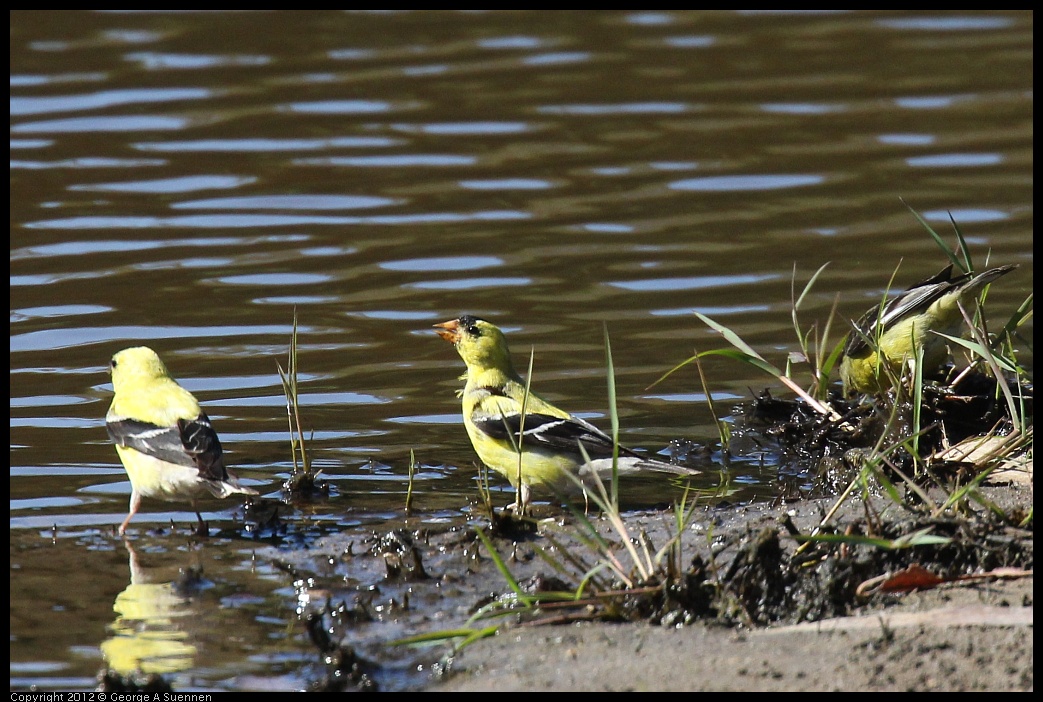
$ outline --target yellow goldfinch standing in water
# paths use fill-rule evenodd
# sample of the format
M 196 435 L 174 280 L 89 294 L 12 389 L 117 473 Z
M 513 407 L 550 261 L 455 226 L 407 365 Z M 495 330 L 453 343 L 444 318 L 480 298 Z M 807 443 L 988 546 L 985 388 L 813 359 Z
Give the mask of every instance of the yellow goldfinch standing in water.
M 567 473 L 579 478 L 593 471 L 603 479 L 612 476 L 613 439 L 590 423 L 554 406 L 530 391 L 526 399 L 524 382 L 513 367 L 506 338 L 496 326 L 484 320 L 465 314 L 457 319 L 435 325 L 440 336 L 454 345 L 467 367 L 466 384 L 462 392 L 463 416 L 466 429 L 475 450 L 484 464 L 506 477 L 518 491 L 523 512 L 529 503 L 532 487 L 539 486 L 560 494 L 579 492 Z M 694 475 L 700 471 L 645 458 L 631 450 L 619 446 L 617 467 L 619 476 L 652 470 L 678 475 Z M 519 486 L 519 455 L 515 446 L 521 447 L 521 482 Z M 586 465 L 580 444 L 591 460 Z
M 885 392 L 892 387 L 892 377 L 900 379 L 906 360 L 915 359 L 915 349 L 923 346 L 923 363 L 925 375 L 941 367 L 947 356 L 947 340 L 938 334 L 958 335 L 963 319 L 958 306 L 959 300 L 969 300 L 987 284 L 1016 268 L 1015 264 L 990 269 L 978 274 L 966 274 L 953 278 L 951 264 L 937 274 L 909 288 L 882 306 L 871 307 L 853 327 L 843 353 L 840 370 L 845 393 Z
M 156 353 L 148 347 L 133 347 L 115 353 L 110 362 L 114 396 L 106 417 L 106 427 L 132 484 L 128 515 L 118 529 L 121 536 L 140 506 L 142 497 L 171 501 L 189 501 L 197 515 L 200 535 L 206 532 L 206 527 L 196 506 L 197 499 L 209 496 L 223 498 L 233 494 L 256 495 L 256 491 L 239 485 L 237 478 L 225 468 L 220 440 L 194 396 L 175 382 Z

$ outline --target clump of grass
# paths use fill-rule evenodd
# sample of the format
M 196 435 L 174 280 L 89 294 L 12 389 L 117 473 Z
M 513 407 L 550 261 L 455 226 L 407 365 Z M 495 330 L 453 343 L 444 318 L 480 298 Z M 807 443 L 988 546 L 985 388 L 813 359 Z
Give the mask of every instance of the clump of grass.
M 298 324 L 296 308 L 294 308 L 292 331 L 288 354 L 286 370 L 276 361 L 277 369 L 285 394 L 289 428 L 291 456 L 293 467 L 290 478 L 283 484 L 283 489 L 294 496 L 309 496 L 316 492 L 328 492 L 328 486 L 317 479 L 321 469 L 312 469 L 303 432 L 298 395 Z
M 802 290 L 799 296 L 796 295 L 796 285 L 797 269 L 795 263 L 791 283 L 791 315 L 793 327 L 800 350 L 790 354 L 787 360 L 786 377 L 792 377 L 791 363 L 800 362 L 808 366 L 813 382 L 807 393 L 818 401 L 826 402 L 829 398 L 830 376 L 843 351 L 843 334 L 839 341 L 830 346 L 829 340 L 834 320 L 836 316 L 839 298 L 835 298 L 832 307 L 820 334 L 818 324 L 813 324 L 803 332 L 797 315 L 801 306 L 817 280 L 828 264 L 821 266 L 811 277 Z

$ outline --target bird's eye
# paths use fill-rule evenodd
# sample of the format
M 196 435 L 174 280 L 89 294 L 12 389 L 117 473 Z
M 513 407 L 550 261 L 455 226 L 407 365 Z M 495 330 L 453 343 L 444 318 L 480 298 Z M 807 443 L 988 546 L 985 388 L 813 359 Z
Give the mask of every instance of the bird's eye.
M 481 336 L 481 332 L 479 328 L 476 324 L 472 324 L 467 327 L 468 334 L 474 337 L 478 337 Z
M 110 366 L 111 368 L 115 368 L 117 365 L 117 361 L 114 359 L 113 358 L 110 362 Z

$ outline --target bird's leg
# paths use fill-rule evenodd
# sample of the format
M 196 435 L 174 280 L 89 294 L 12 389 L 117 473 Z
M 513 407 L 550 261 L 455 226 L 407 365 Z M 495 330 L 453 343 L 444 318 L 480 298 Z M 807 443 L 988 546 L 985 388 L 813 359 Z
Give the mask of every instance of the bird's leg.
M 522 482 L 517 489 L 516 499 L 504 507 L 504 510 L 513 514 L 517 517 L 522 517 L 528 512 L 531 495 L 531 488 Z
M 197 536 L 202 537 L 209 537 L 209 527 L 208 523 L 204 521 L 202 517 L 200 512 L 196 509 L 196 513 L 198 521 L 196 532 L 195 532 Z
M 524 516 L 528 510 L 531 498 L 531 489 L 529 485 L 522 482 L 519 486 L 519 490 L 521 507 L 519 516 Z
M 141 495 L 135 490 L 133 488 L 129 503 L 129 513 L 118 529 L 118 534 L 123 536 L 129 523 L 140 507 L 141 501 Z

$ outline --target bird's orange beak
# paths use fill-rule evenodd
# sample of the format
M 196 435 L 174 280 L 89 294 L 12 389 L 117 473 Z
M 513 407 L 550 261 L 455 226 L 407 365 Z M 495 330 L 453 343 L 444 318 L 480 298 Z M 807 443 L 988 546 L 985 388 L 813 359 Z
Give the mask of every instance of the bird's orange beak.
M 436 333 L 445 340 L 455 345 L 461 338 L 461 334 L 459 329 L 460 325 L 458 320 L 452 320 L 434 325 L 433 326 L 440 329 Z

